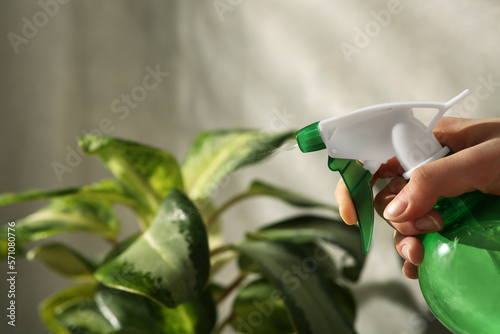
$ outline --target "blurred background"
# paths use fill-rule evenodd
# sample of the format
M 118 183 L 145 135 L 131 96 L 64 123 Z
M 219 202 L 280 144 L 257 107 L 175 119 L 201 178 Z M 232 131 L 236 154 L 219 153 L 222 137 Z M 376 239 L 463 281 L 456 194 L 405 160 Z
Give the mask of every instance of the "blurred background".
M 73 158 L 71 167 L 62 171 L 58 167 L 74 152 L 78 158 L 76 138 L 83 133 L 101 133 L 146 143 L 170 151 L 181 161 L 195 135 L 204 130 L 227 128 L 254 128 L 276 131 L 299 128 L 313 122 L 370 105 L 391 101 L 426 100 L 446 101 L 469 87 L 472 96 L 448 114 L 465 117 L 498 117 L 500 100 L 500 5 L 494 0 L 430 1 L 391 0 L 364 1 L 316 0 L 307 2 L 295 0 L 134 1 L 27 0 L 3 2 L 0 17 L 0 192 L 13 192 L 36 188 L 58 189 L 97 181 L 109 174 L 96 159 Z M 427 310 L 416 281 L 406 280 L 401 273 L 401 262 L 393 248 L 392 229 L 378 218 L 373 243 L 361 280 L 354 288 L 359 310 L 355 326 L 360 334 L 377 333 L 447 333 Z M 255 177 L 308 194 L 319 200 L 333 202 L 337 176 L 327 170 L 325 152 L 303 155 L 297 150 L 282 152 L 270 161 L 232 177 L 219 201 L 244 188 Z M 70 282 L 56 275 L 37 262 L 17 261 L 17 315 L 15 328 L 8 326 L 4 315 L 0 325 L 1 333 L 47 333 L 38 317 L 37 306 L 40 301 Z M 239 240 L 247 230 L 289 214 L 291 210 L 283 204 L 263 199 L 251 199 L 222 216 L 227 241 Z M 0 208 L 0 225 L 18 219 L 47 203 L 35 202 Z M 58 236 L 84 252 L 105 248 L 98 239 L 79 235 Z M 119 209 L 125 223 L 122 235 L 128 235 L 135 225 L 127 211 Z M 6 281 L 2 278 L 1 310 L 7 306 Z

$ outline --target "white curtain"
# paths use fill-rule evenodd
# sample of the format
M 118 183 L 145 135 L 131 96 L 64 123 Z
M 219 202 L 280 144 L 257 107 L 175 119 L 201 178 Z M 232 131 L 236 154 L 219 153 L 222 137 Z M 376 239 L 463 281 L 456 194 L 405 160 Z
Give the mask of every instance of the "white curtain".
M 500 7 L 496 1 L 418 1 L 404 0 L 350 1 L 330 0 L 300 1 L 294 0 L 134 1 L 114 1 L 40 0 L 4 2 L 0 14 L 0 94 L 2 105 L 0 111 L 0 192 L 17 191 L 33 188 L 56 188 L 79 185 L 98 180 L 108 174 L 95 159 L 81 158 L 77 152 L 76 137 L 84 132 L 97 132 L 143 142 L 169 150 L 181 160 L 196 133 L 207 129 L 252 127 L 275 131 L 299 128 L 312 122 L 377 103 L 420 99 L 446 101 L 466 88 L 473 92 L 467 103 L 449 114 L 477 118 L 498 116 L 500 97 Z M 398 257 L 393 249 L 391 229 L 382 221 L 377 220 L 373 245 L 360 283 L 353 287 L 359 307 L 356 325 L 359 333 L 445 333 L 426 310 L 416 282 L 403 279 Z M 325 153 L 304 155 L 296 150 L 279 154 L 271 161 L 232 178 L 223 192 L 223 197 L 243 189 L 255 176 L 306 193 L 321 200 L 332 201 L 337 176 L 327 171 Z M 39 301 L 68 283 L 38 264 L 21 262 L 18 271 L 19 333 L 44 332 L 35 308 Z M 239 240 L 246 230 L 289 214 L 289 208 L 268 200 L 257 200 L 242 204 L 223 217 L 228 241 Z M 0 224 L 17 219 L 45 203 L 27 203 L 0 209 Z M 61 236 L 79 249 L 104 248 L 97 240 L 73 236 Z M 132 222 L 124 227 L 123 236 L 134 227 Z M 120 212 L 126 221 L 129 212 Z M 69 167 L 61 171 L 59 163 Z

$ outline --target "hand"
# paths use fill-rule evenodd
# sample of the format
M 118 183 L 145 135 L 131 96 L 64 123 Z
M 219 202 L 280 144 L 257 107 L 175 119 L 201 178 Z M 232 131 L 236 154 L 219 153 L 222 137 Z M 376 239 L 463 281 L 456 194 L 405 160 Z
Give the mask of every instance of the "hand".
M 439 231 L 443 226 L 443 220 L 439 213 L 433 209 L 439 197 L 454 197 L 470 191 L 479 190 L 485 193 L 500 195 L 500 119 L 470 119 L 443 117 L 435 127 L 433 133 L 443 146 L 448 146 L 454 154 L 416 169 L 408 182 L 401 176 L 404 171 L 396 159 L 394 158 L 380 168 L 374 176 L 372 185 L 377 180 L 383 178 L 392 178 L 389 184 L 376 195 L 375 202 L 375 210 L 395 229 L 394 240 L 395 248 L 404 259 L 403 272 L 408 278 L 418 279 L 418 266 L 423 262 L 424 248 L 422 242 L 414 235 Z M 341 216 L 347 224 L 355 224 L 357 220 L 355 209 L 344 182 L 339 181 L 335 194 Z

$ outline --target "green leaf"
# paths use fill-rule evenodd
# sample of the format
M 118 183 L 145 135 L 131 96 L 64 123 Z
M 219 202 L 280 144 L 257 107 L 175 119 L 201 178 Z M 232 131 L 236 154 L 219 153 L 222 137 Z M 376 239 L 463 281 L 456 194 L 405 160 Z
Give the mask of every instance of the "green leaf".
M 34 200 L 52 198 L 59 197 L 67 195 L 72 195 L 80 189 L 78 188 L 66 188 L 68 189 L 50 190 L 30 190 L 18 193 L 4 193 L 0 195 L 0 206 L 3 206 L 16 203 L 18 202 Z
M 332 291 L 328 281 L 318 264 L 319 259 L 311 257 L 295 244 L 263 241 L 248 241 L 235 246 L 239 250 L 256 261 L 260 266 L 275 288 L 277 292 L 284 300 L 296 331 L 300 334 L 311 333 L 330 333 L 334 328 L 336 333 L 355 333 L 348 315 L 344 314 L 340 304 L 343 300 L 338 300 Z
M 107 238 L 112 239 L 116 237 L 119 231 L 119 222 L 111 207 L 111 204 L 107 202 L 89 200 L 81 198 L 73 198 L 57 198 L 52 200 L 49 205 L 22 219 L 16 222 L 15 228 L 16 232 L 16 242 L 34 241 L 44 239 L 59 233 L 68 232 L 85 232 L 95 234 Z M 5 224 L 0 231 L 0 235 L 2 239 L 6 237 L 7 233 L 7 227 Z
M 0 195 L 0 206 L 2 206 L 24 201 L 63 197 L 73 197 L 84 198 L 92 200 L 96 200 L 122 203 L 130 206 L 134 206 L 134 200 L 126 196 L 120 184 L 115 180 L 107 179 L 88 186 L 70 188 L 55 190 L 30 190 L 18 193 L 5 193 Z
M 243 167 L 261 162 L 275 152 L 288 138 L 292 138 L 293 132 L 275 133 L 272 134 L 267 132 L 254 130 L 241 130 L 239 131 L 220 131 L 206 132 L 201 134 L 197 137 L 192 145 L 182 166 L 182 173 L 184 178 L 186 193 L 198 203 L 209 197 L 214 190 L 221 185 L 223 179 L 236 170 Z
M 245 273 L 262 273 L 262 270 L 258 263 L 251 258 L 252 257 L 245 255 L 247 254 L 241 254 L 238 259 L 237 263 L 240 270 Z
M 361 239 L 359 229 L 354 226 L 348 226 L 340 219 L 335 219 L 312 216 L 300 216 L 266 226 L 259 231 L 249 234 L 249 237 L 275 241 L 284 241 L 302 244 L 314 242 L 320 239 L 338 246 L 345 250 L 354 260 L 354 263 L 348 265 L 343 268 L 344 275 L 351 280 L 356 280 L 358 279 L 366 257 L 362 250 Z
M 136 233 L 129 236 L 118 244 L 111 250 L 102 257 L 101 256 L 101 261 L 97 261 L 98 266 L 102 265 L 108 261 L 113 259 L 118 256 L 137 240 L 137 239 L 141 237 L 142 233 Z
M 354 297 L 350 290 L 344 286 L 335 282 L 330 279 L 330 286 L 342 312 L 350 322 L 352 324 L 354 324 L 356 313 L 356 306 Z
M 259 180 L 253 181 L 250 187 L 246 193 L 249 196 L 259 196 L 259 195 L 275 197 L 276 198 L 284 201 L 291 205 L 308 208 L 318 207 L 319 208 L 324 208 L 338 212 L 338 209 L 334 206 L 319 202 L 302 195 L 283 188 L 280 188 L 269 184 Z
M 94 294 L 96 289 L 96 285 L 78 285 L 62 290 L 51 296 L 42 302 L 39 307 L 40 315 L 44 323 L 51 332 L 60 334 L 79 333 L 91 333 L 100 334 L 111 333 L 113 328 L 106 318 L 102 314 L 98 308 L 94 300 Z
M 183 189 L 183 184 L 180 169 L 175 158 L 168 153 L 159 149 L 137 143 L 114 138 L 106 137 L 95 135 L 87 135 L 79 138 L 79 144 L 87 155 L 92 155 L 96 154 L 100 159 L 120 182 L 124 189 L 128 197 L 136 199 L 143 210 L 150 215 L 154 215 L 162 199 L 169 194 L 172 189 Z
M 167 308 L 146 297 L 139 295 L 119 290 L 100 286 L 97 291 L 95 298 L 97 304 L 102 313 L 106 315 L 117 332 L 122 333 L 140 333 L 161 334 L 165 333 L 188 334 L 209 334 L 215 324 L 216 318 L 216 312 L 215 305 L 209 293 L 206 291 L 195 301 L 179 305 L 175 308 Z
M 50 268 L 62 275 L 78 279 L 93 279 L 93 274 L 94 268 L 90 261 L 85 258 L 85 257 L 75 250 L 61 243 L 49 243 L 37 247 L 31 250 L 27 254 L 27 258 L 30 260 L 37 259 L 41 261 Z
M 299 248 L 309 257 L 314 258 L 321 259 L 321 261 L 317 261 L 325 277 L 332 281 L 338 279 L 338 270 L 336 265 L 333 259 L 323 247 L 317 243 L 311 242 L 312 243 L 298 244 L 294 245 Z M 245 254 L 241 254 L 238 259 L 238 266 L 242 272 L 262 274 L 262 269 L 260 265 L 252 258 Z
M 315 242 L 309 243 L 296 245 L 309 257 L 314 258 L 318 260 L 317 262 L 324 276 L 331 281 L 335 281 L 338 280 L 339 276 L 337 265 L 331 255 L 322 245 Z
M 138 208 L 137 207 L 137 202 L 134 198 L 129 196 L 124 188 L 117 180 L 113 179 L 106 179 L 99 182 L 86 186 L 80 187 L 75 194 L 70 195 L 73 196 L 95 200 L 106 201 L 124 204 L 134 209 Z
M 287 308 L 277 289 L 274 288 L 266 278 L 260 278 L 251 282 L 239 290 L 235 299 L 232 307 L 234 315 L 232 319 L 231 324 L 236 331 L 243 333 L 267 334 L 272 333 L 292 333 L 294 330 L 288 316 Z
M 0 195 L 0 206 L 24 201 L 44 199 L 54 199 L 49 206 L 19 221 L 20 233 L 16 245 L 21 251 L 23 241 L 30 241 L 43 239 L 62 232 L 81 231 L 95 233 L 109 239 L 115 238 L 119 230 L 119 224 L 111 208 L 111 203 L 120 203 L 128 206 L 140 215 L 142 210 L 136 200 L 127 195 L 120 183 L 113 179 L 106 179 L 87 186 L 53 190 L 33 190 L 17 193 L 5 193 Z M 4 250 L 6 227 L 0 227 L 0 258 L 5 258 Z M 82 226 L 81 218 L 89 219 Z
M 207 236 L 203 222 L 197 210 L 187 197 L 178 190 L 173 190 L 161 204 L 158 214 L 149 228 L 138 238 L 119 254 L 102 265 L 95 273 L 97 279 L 102 283 L 108 286 L 147 296 L 166 306 L 171 307 L 193 300 L 199 295 L 208 279 L 210 269 Z

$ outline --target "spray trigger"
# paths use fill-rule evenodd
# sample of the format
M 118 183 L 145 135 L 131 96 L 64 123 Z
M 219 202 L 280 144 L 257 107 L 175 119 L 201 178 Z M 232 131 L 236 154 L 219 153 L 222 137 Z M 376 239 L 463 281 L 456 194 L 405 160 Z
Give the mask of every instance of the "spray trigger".
M 328 164 L 331 170 L 340 172 L 353 201 L 358 219 L 361 235 L 363 250 L 366 254 L 370 246 L 374 225 L 374 211 L 373 194 L 371 185 L 372 175 L 376 173 L 378 169 L 392 157 L 396 157 L 404 171 L 403 176 L 408 180 L 415 169 L 446 156 L 449 152 L 449 148 L 441 145 L 432 132 L 433 128 L 444 113 L 470 93 L 468 89 L 446 102 L 418 101 L 387 103 L 359 109 L 350 113 L 313 123 L 297 131 L 297 142 L 302 152 L 311 152 L 326 149 L 329 157 Z M 427 126 L 414 116 L 414 110 L 419 108 L 436 109 L 437 113 Z M 362 166 L 357 163 L 358 159 L 365 161 Z
M 374 225 L 374 210 L 373 193 L 371 185 L 372 174 L 361 166 L 356 160 L 335 158 L 329 157 L 328 162 L 328 167 L 333 171 L 338 171 L 341 175 L 352 199 L 358 219 L 362 242 L 363 251 L 366 255 L 370 247 Z

